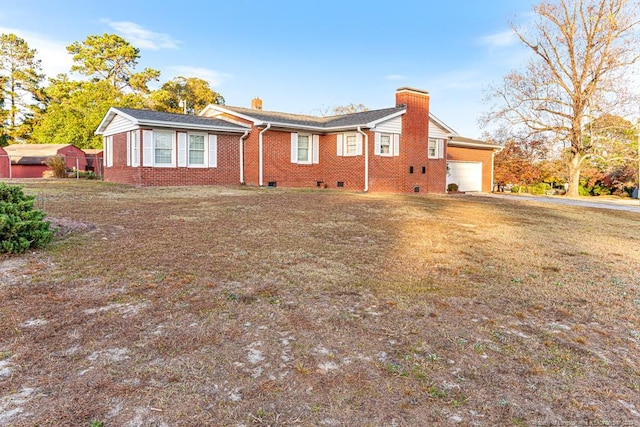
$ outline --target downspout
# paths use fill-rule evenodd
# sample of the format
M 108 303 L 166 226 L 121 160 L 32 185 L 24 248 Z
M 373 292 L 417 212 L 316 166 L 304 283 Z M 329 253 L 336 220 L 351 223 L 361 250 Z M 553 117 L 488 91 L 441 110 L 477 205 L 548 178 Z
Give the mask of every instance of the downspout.
M 492 151 L 491 173 L 491 186 L 490 193 L 493 193 L 495 188 L 494 175 L 494 161 L 496 152 L 493 150 Z
M 251 132 L 248 130 L 240 137 L 239 142 L 239 159 L 240 181 L 240 185 L 245 184 L 244 173 L 244 140 L 248 135 Z
M 365 162 L 364 175 L 364 192 L 368 192 L 369 188 L 369 156 L 368 135 L 361 130 L 361 126 L 357 126 L 357 132 L 364 136 L 364 149 L 365 159 L 364 164 Z
M 259 186 L 262 187 L 263 185 L 263 135 L 266 131 L 270 129 L 271 125 L 270 122 L 259 134 Z

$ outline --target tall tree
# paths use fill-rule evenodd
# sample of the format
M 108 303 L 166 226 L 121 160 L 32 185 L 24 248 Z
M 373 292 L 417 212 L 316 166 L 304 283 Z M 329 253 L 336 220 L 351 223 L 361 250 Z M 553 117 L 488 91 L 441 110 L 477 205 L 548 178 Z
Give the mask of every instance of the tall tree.
M 82 43 L 76 42 L 67 47 L 68 52 L 74 55 L 73 59 L 75 63 L 71 70 L 93 78 L 95 80 L 105 80 L 110 82 L 117 91 L 131 90 L 148 93 L 148 83 L 153 80 L 157 80 L 160 74 L 158 70 L 147 68 L 141 72 L 134 72 L 140 57 L 140 51 L 120 36 L 112 34 L 104 34 L 102 35 L 90 35 Z
M 212 90 L 208 82 L 202 79 L 194 77 L 187 78 L 179 76 L 163 84 L 161 88 L 151 93 L 150 97 L 152 102 L 152 107 L 157 110 L 167 112 L 182 113 L 186 110 L 187 114 L 194 114 L 203 109 L 210 104 L 224 104 L 225 100 L 220 94 Z
M 46 111 L 34 127 L 33 132 L 33 139 L 39 143 L 59 143 L 66 144 L 71 143 L 80 148 L 99 148 L 103 145 L 101 138 L 93 134 L 110 107 L 115 106 L 135 108 L 141 108 L 145 106 L 146 100 L 138 94 L 121 94 L 107 80 L 78 82 L 69 81 L 67 77 L 63 75 L 56 79 L 52 79 L 50 85 L 46 90 L 51 101 Z
M 558 0 L 554 2 L 544 0 L 533 8 L 537 19 L 531 30 L 513 25 L 513 30 L 521 42 L 531 50 L 532 58 L 523 71 L 513 71 L 505 77 L 502 85 L 489 87 L 489 99 L 495 101 L 493 108 L 485 117 L 486 121 L 504 120 L 514 126 L 522 126 L 532 135 L 541 134 L 550 136 L 556 144 L 561 143 L 565 148 L 565 160 L 569 174 L 569 196 L 577 196 L 581 169 L 586 159 L 594 155 L 590 145 L 585 143 L 584 132 L 585 124 L 590 118 L 618 111 L 636 99 L 628 89 L 627 78 L 631 66 L 638 61 L 637 5 L 627 0 Z
M 8 109 L 2 118 L 6 123 L 5 139 L 29 138 L 28 126 L 20 126 L 27 124 L 38 104 L 44 101 L 40 85 L 44 77 L 41 73 L 40 60 L 36 59 L 36 49 L 30 49 L 25 41 L 14 34 L 0 34 L 0 72 L 3 76 L 0 80 L 0 95 L 2 99 L 8 101 Z

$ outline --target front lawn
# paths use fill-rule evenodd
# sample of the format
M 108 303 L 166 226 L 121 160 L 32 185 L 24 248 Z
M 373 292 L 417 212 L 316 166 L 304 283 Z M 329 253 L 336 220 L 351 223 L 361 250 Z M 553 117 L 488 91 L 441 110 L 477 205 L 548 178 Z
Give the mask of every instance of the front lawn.
M 36 206 L 45 210 L 60 232 L 49 248 L 0 260 L 0 425 L 156 426 L 165 425 L 529 425 L 636 425 L 640 417 L 640 214 L 474 197 L 375 195 L 333 191 L 242 188 L 135 188 L 98 182 L 66 180 L 24 182 L 25 192 L 37 195 Z

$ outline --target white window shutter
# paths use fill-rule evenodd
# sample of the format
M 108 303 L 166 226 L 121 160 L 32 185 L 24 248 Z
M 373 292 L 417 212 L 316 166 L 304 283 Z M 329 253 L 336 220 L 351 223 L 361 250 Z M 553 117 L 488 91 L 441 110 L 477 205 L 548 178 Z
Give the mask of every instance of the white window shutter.
M 318 164 L 319 162 L 319 135 L 312 135 L 312 163 L 314 164 Z
M 374 150 L 374 154 L 376 155 L 380 155 L 381 153 L 381 135 L 379 132 L 375 132 L 374 141 L 375 141 Z
M 362 155 L 363 153 L 363 138 L 362 134 L 358 133 L 356 135 L 356 155 Z
M 149 130 L 143 130 L 143 166 L 153 166 L 154 162 L 153 131 Z
M 104 136 L 106 137 L 103 137 L 103 166 L 105 166 L 105 168 L 108 164 L 108 157 L 109 153 L 108 142 L 108 137 Z
M 132 156 L 132 149 L 131 144 L 132 140 L 131 136 L 131 132 L 127 132 L 126 137 L 126 163 L 127 167 L 132 165 L 132 160 L 131 162 Z
M 217 167 L 217 150 L 218 152 L 217 145 L 217 135 L 209 135 L 209 145 L 208 149 L 209 155 L 209 167 L 213 168 Z
M 393 155 L 395 156 L 399 156 L 400 146 L 400 135 L 398 134 L 393 134 Z
M 438 153 L 437 157 L 441 159 L 442 158 L 444 157 L 444 141 L 443 139 L 439 139 L 438 142 Z
M 133 131 L 132 132 L 133 141 L 132 160 L 132 166 L 137 168 L 140 164 L 140 143 L 139 130 L 135 130 Z
M 337 156 L 343 156 L 343 136 L 342 134 L 338 134 L 336 140 L 337 138 Z
M 298 133 L 292 131 L 291 136 L 291 163 L 298 163 Z
M 107 153 L 106 158 L 106 166 L 108 167 L 112 167 L 113 165 L 113 136 L 108 136 L 106 140 Z
M 178 167 L 187 167 L 187 134 L 183 132 L 180 132 L 177 134 L 178 138 L 178 159 L 177 163 Z

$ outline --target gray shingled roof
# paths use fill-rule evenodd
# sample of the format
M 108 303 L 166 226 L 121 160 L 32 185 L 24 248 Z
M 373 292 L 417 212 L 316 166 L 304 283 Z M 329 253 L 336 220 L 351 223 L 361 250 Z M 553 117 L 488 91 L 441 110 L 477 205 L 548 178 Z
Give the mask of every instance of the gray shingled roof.
M 185 124 L 194 125 L 196 126 L 201 125 L 207 127 L 217 127 L 235 129 L 243 132 L 247 128 L 227 121 L 219 119 L 199 116 L 172 113 L 128 108 L 115 108 L 119 111 L 130 116 L 143 123 L 156 122 L 175 123 L 176 125 Z
M 376 121 L 405 110 L 404 106 L 362 112 L 344 115 L 323 117 L 259 110 L 225 105 L 221 107 L 227 110 L 253 118 L 261 121 L 281 124 L 285 125 L 315 127 L 327 129 L 334 128 L 352 127 L 363 126 L 369 123 Z

